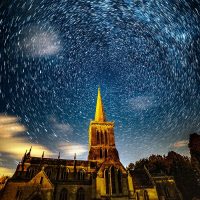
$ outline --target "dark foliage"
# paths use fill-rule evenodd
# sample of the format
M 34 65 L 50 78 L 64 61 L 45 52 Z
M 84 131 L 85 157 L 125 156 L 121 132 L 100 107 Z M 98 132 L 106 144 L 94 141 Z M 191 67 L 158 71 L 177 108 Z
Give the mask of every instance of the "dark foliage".
M 184 200 L 191 200 L 195 197 L 200 198 L 200 185 L 198 181 L 200 177 L 196 174 L 196 170 L 192 164 L 189 158 L 185 156 L 183 156 L 175 152 L 171 151 L 172 152 L 169 152 L 167 156 L 153 155 L 152 154 L 149 158 L 138 160 L 135 164 L 135 169 L 143 168 L 145 166 L 147 167 L 151 174 L 158 173 L 163 173 L 167 175 L 173 176 L 177 185 L 178 188 L 182 194 Z

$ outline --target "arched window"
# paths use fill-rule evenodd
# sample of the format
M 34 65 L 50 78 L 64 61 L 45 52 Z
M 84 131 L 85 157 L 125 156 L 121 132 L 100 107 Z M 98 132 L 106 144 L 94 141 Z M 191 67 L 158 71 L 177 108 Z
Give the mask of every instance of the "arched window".
M 117 175 L 118 181 L 118 185 L 119 193 L 122 193 L 122 174 L 120 170 L 118 170 L 118 177 Z
M 145 189 L 144 191 L 144 200 L 149 200 L 149 196 L 147 191 Z
M 106 194 L 109 194 L 109 181 L 110 183 L 109 178 L 109 172 L 107 168 L 105 171 L 105 179 L 106 185 L 105 183 L 106 187 Z
M 40 184 L 43 184 L 44 177 L 40 177 Z
M 100 144 L 100 134 L 98 130 L 97 130 L 96 134 L 97 138 L 97 144 Z
M 85 171 L 84 170 L 80 170 L 78 173 L 78 180 L 84 180 L 85 178 Z
M 17 190 L 16 197 L 15 198 L 16 200 L 20 200 L 22 195 L 22 191 L 21 190 Z
M 137 198 L 137 200 L 140 200 L 140 196 L 138 191 L 136 194 Z
M 104 152 L 105 158 L 107 158 L 107 149 L 105 149 Z
M 61 190 L 59 200 L 67 200 L 68 194 L 67 188 L 66 190 L 65 188 Z
M 50 167 L 46 167 L 45 170 L 46 175 L 50 178 L 48 179 L 51 179 L 53 174 L 53 169 Z
M 111 167 L 111 175 L 112 189 L 112 194 L 115 194 L 116 193 L 116 189 L 115 176 L 115 168 L 113 167 Z
M 64 166 L 61 170 L 61 180 L 67 180 L 69 175 L 69 169 L 66 169 Z
M 162 188 L 161 183 L 157 183 L 159 184 L 156 184 L 156 188 L 158 192 L 159 193 L 163 193 L 163 192 Z
M 167 185 L 164 186 L 164 190 L 166 197 L 168 197 L 169 199 L 170 195 L 169 190 L 167 186 Z
M 36 168 L 31 166 L 32 167 L 29 167 L 26 173 L 26 177 L 28 178 L 32 178 L 36 173 Z
M 77 196 L 76 200 L 85 200 L 85 192 L 83 188 L 79 188 L 77 192 Z
M 109 144 L 108 143 L 107 131 L 104 132 L 105 138 L 105 144 Z
M 100 148 L 100 158 L 104 157 L 103 156 L 102 153 L 103 155 L 102 151 L 102 148 Z
M 102 130 L 101 133 L 101 144 L 104 144 L 104 136 Z

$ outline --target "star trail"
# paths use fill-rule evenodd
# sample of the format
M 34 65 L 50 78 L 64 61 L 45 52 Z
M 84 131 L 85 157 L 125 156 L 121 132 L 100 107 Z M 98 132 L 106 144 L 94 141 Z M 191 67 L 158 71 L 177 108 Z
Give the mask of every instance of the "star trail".
M 44 149 L 46 156 L 57 157 L 59 151 L 62 158 L 73 159 L 73 154 L 77 152 L 77 159 L 87 159 L 88 129 L 90 120 L 94 118 L 97 90 L 100 85 L 106 114 L 109 121 L 115 121 L 115 130 L 116 144 L 123 164 L 127 165 L 141 158 L 154 154 L 165 154 L 169 151 L 173 150 L 184 155 L 188 155 L 187 141 L 190 133 L 200 132 L 200 3 L 196 0 L 101 0 L 40 0 L 7 0 L 3 0 L 0 4 L 0 170 L 13 170 L 26 150 L 33 146 L 32 155 L 41 156 Z

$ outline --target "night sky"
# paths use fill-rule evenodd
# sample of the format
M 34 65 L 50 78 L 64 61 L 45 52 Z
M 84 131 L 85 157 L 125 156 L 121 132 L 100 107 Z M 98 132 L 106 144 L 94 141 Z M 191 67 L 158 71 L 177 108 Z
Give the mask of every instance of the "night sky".
M 115 121 L 115 133 L 116 145 L 122 162 L 126 167 L 129 163 L 152 154 L 165 154 L 172 150 L 185 155 L 189 155 L 187 144 L 190 133 L 200 132 L 200 2 L 195 0 L 39 0 L 0 0 L 0 175 L 11 174 L 27 149 L 32 146 L 32 156 L 41 156 L 44 149 L 46 157 L 57 157 L 60 150 L 62 159 L 73 159 L 74 153 L 77 152 L 77 159 L 87 159 L 88 147 L 88 129 L 90 120 L 94 119 L 98 85 L 100 86 L 106 114 L 108 121 Z

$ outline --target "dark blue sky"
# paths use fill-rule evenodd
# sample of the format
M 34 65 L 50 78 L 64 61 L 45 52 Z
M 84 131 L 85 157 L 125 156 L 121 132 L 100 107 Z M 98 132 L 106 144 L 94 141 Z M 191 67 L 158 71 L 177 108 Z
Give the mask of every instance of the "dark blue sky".
M 51 156 L 56 157 L 60 150 L 62 158 L 72 159 L 74 152 L 78 152 L 77 159 L 87 159 L 88 128 L 90 120 L 94 118 L 97 90 L 100 84 L 105 110 L 109 121 L 115 121 L 115 130 L 116 142 L 122 162 L 126 165 L 139 159 L 154 154 L 165 154 L 171 149 L 188 156 L 187 142 L 189 134 L 200 131 L 200 3 L 196 0 L 153 0 L 147 1 L 143 0 L 73 0 L 29 0 L 5 0 L 0 3 L 0 124 L 0 170 L 13 169 L 27 148 L 33 146 L 33 155 L 42 155 L 42 148 Z

